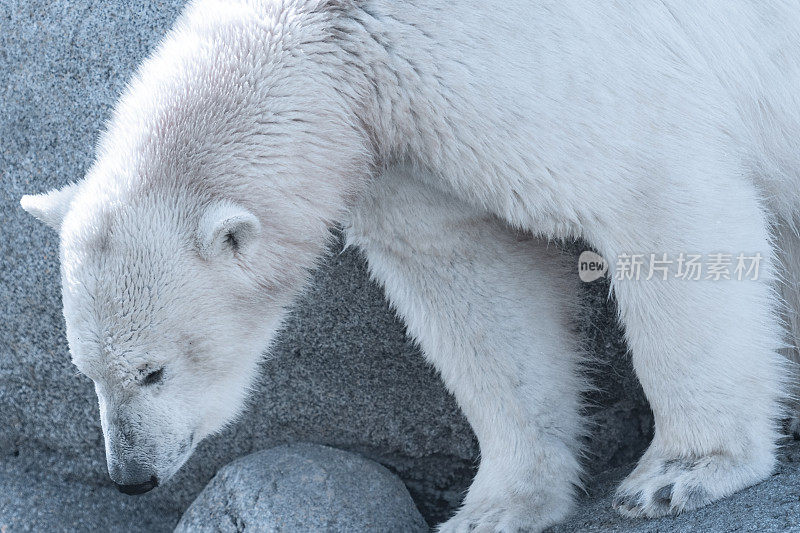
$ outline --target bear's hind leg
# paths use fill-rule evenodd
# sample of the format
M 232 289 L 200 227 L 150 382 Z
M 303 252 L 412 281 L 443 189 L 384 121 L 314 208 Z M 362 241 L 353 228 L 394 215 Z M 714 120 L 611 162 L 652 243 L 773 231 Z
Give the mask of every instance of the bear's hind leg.
M 800 368 L 798 364 L 800 360 L 800 236 L 797 229 L 790 224 L 785 223 L 777 225 L 774 231 L 777 250 L 781 270 L 777 284 L 783 303 L 784 321 L 788 328 L 787 345 L 783 350 L 784 354 L 790 362 L 790 383 L 789 387 L 790 397 L 788 404 L 789 409 L 788 432 L 796 439 L 800 439 Z
M 540 241 L 515 234 L 495 218 L 394 170 L 382 177 L 371 194 L 354 210 L 347 238 L 364 250 L 374 277 L 384 286 L 386 294 L 460 405 L 474 430 L 481 448 L 481 465 L 461 509 L 439 531 L 539 531 L 563 519 L 571 509 L 575 487 L 579 482 L 580 393 L 585 384 L 579 373 L 580 349 L 567 320 L 577 291 L 568 279 L 574 270 L 565 264 L 557 250 Z
M 631 226 L 595 228 L 592 242 L 616 268 L 613 285 L 634 367 L 655 415 L 655 432 L 652 442 L 632 473 L 620 484 L 614 506 L 624 515 L 654 517 L 697 508 L 767 478 L 773 468 L 786 365 L 778 353 L 782 333 L 777 315 L 778 299 L 773 288 L 774 268 L 768 220 L 756 189 L 732 172 L 726 178 L 686 181 L 678 189 L 657 192 L 659 201 L 648 200 L 649 209 Z M 702 269 L 698 280 L 688 261 L 697 254 Z M 637 280 L 634 264 L 641 265 Z

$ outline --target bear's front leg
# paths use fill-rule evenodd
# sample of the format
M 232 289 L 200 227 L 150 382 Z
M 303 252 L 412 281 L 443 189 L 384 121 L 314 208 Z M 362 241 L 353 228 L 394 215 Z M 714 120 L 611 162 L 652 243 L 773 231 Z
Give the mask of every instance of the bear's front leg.
M 476 433 L 481 449 L 481 466 L 460 510 L 452 519 L 440 526 L 440 531 L 539 531 L 563 519 L 570 510 L 580 470 L 576 457 L 582 424 L 579 414 L 580 391 L 585 384 L 577 371 L 580 361 L 578 345 L 567 320 L 576 289 L 565 279 L 572 271 L 555 250 L 540 241 L 517 235 L 493 217 L 419 183 L 397 170 L 381 177 L 353 213 L 347 233 L 349 241 L 363 248 L 372 272 L 422 348 L 456 398 Z

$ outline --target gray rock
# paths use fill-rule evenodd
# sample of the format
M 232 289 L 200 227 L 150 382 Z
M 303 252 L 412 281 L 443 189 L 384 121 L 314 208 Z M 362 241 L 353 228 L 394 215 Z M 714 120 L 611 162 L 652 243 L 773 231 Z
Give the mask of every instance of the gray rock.
M 26 453 L 16 456 L 10 455 L 0 460 L 0 533 L 35 532 L 96 532 L 163 533 L 171 532 L 180 517 L 184 507 L 156 492 L 136 497 L 123 495 L 109 482 L 94 483 L 82 472 L 64 473 L 63 455 L 43 450 Z
M 612 469 L 594 478 L 590 483 L 587 494 L 581 500 L 575 512 L 566 522 L 548 530 L 548 533 L 686 533 L 700 532 L 711 533 L 734 533 L 800 532 L 800 443 L 792 442 L 781 451 L 781 462 L 773 476 L 763 482 L 703 508 L 676 516 L 651 520 L 643 519 L 626 519 L 611 509 L 611 503 L 615 487 L 630 471 L 630 466 Z
M 184 514 L 176 529 L 176 533 L 210 531 L 229 532 L 252 531 L 274 532 L 283 531 L 328 531 L 335 532 L 362 531 L 403 532 L 428 531 L 427 526 L 402 482 L 384 467 L 358 455 L 324 446 L 302 443 L 282 446 L 248 455 L 222 468 Z

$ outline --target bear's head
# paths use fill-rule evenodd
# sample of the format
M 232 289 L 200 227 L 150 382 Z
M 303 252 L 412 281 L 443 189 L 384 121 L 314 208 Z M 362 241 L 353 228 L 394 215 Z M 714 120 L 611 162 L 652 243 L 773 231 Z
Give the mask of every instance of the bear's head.
M 250 208 L 228 199 L 200 198 L 187 193 L 102 192 L 85 182 L 43 195 L 23 197 L 22 206 L 61 233 L 62 294 L 67 335 L 73 361 L 80 371 L 93 380 L 98 397 L 110 476 L 123 492 L 140 494 L 173 475 L 190 455 L 199 441 L 232 420 L 242 407 L 257 370 L 260 357 L 280 323 L 283 311 L 305 275 L 300 266 L 310 250 L 298 240 L 278 244 L 275 225 L 263 224 Z M 271 240 L 264 237 L 272 229 Z
M 330 67 L 332 39 L 326 13 L 312 12 L 302 16 L 258 3 L 229 4 L 209 1 L 194 3 L 130 82 L 99 140 L 96 159 L 83 181 L 46 194 L 23 197 L 22 207 L 59 232 L 63 306 L 69 345 L 74 364 L 95 382 L 111 478 L 126 492 L 142 492 L 175 474 L 202 438 L 220 429 L 240 412 L 260 361 L 293 298 L 301 290 L 328 240 L 330 226 L 343 214 L 375 168 L 369 136 L 340 89 L 342 78 Z

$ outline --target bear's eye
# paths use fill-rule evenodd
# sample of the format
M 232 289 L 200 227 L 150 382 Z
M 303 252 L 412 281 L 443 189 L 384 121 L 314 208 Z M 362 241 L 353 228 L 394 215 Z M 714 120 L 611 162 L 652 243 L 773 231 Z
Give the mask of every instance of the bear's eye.
M 145 376 L 141 382 L 141 386 L 150 386 L 159 383 L 161 380 L 162 382 L 164 369 L 163 367 L 149 373 Z

